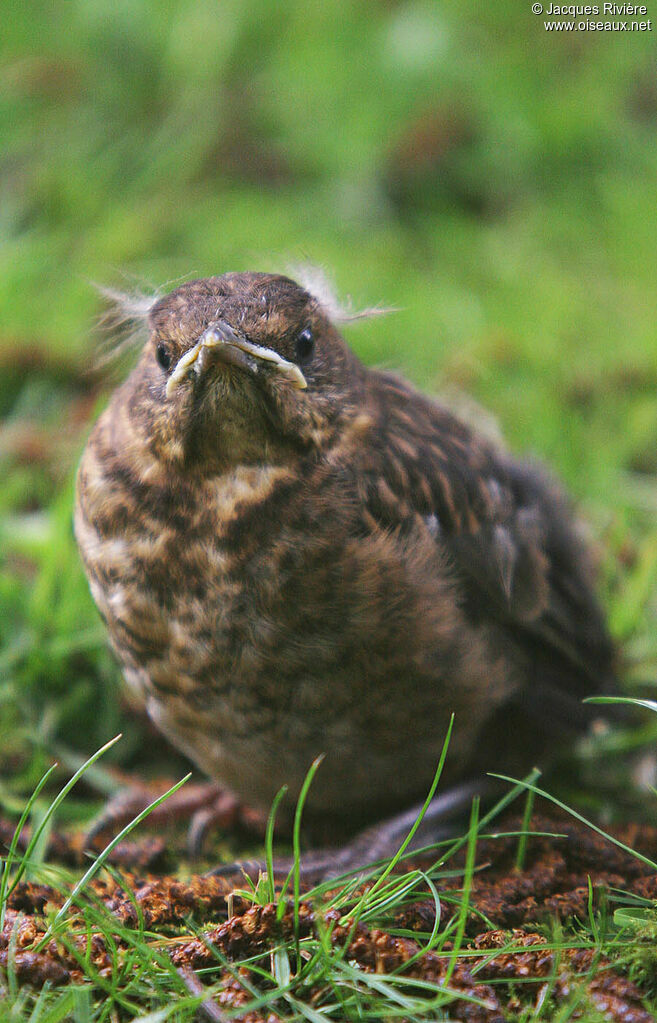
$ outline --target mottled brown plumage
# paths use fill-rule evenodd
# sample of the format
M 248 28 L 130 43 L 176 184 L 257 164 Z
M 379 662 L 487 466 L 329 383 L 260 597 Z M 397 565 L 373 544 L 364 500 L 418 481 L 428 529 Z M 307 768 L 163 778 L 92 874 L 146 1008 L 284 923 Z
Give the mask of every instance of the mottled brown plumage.
M 153 304 L 149 337 L 135 371 L 115 395 L 91 435 L 79 471 L 75 529 L 92 590 L 129 684 L 140 693 L 159 728 L 207 773 L 263 809 L 284 782 L 296 795 L 310 763 L 321 751 L 328 755 L 309 793 L 308 814 L 352 825 L 401 808 L 426 794 L 453 711 L 457 715 L 447 768 L 453 780 L 489 769 L 524 770 L 543 757 L 547 748 L 586 726 L 590 714 L 580 700 L 613 684 L 612 648 L 592 587 L 587 554 L 560 493 L 537 469 L 512 459 L 445 409 L 394 376 L 366 369 L 346 346 L 318 300 L 288 278 L 262 274 L 229 274 L 186 284 Z

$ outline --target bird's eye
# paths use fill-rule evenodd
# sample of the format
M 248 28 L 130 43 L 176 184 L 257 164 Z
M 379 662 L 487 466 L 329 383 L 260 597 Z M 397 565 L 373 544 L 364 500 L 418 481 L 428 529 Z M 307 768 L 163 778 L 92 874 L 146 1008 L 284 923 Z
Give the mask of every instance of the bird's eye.
M 171 365 L 171 357 L 164 344 L 158 343 L 156 350 L 156 358 L 159 365 L 164 371 L 168 371 Z
M 297 362 L 305 362 L 312 356 L 315 345 L 313 334 L 311 329 L 307 326 L 298 336 L 296 342 L 295 355 Z

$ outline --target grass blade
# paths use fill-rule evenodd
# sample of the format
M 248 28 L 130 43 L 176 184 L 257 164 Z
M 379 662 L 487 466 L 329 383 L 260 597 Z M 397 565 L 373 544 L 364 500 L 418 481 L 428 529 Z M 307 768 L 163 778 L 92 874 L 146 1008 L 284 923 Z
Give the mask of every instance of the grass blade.
M 72 891 L 61 907 L 40 943 L 39 949 L 51 939 L 58 924 L 62 921 L 71 905 L 93 877 L 100 869 L 116 846 L 155 809 L 176 792 L 192 777 L 190 772 L 167 791 L 161 795 L 142 811 L 116 835 L 94 861 L 81 879 L 77 882 Z

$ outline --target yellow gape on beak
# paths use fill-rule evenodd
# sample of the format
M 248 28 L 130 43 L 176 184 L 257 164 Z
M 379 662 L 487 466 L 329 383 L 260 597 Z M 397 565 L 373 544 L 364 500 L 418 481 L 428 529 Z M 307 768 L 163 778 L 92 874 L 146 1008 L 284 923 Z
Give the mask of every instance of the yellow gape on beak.
M 226 323 L 219 323 L 211 326 L 203 333 L 195 345 L 180 358 L 167 382 L 166 389 L 166 397 L 171 397 L 178 385 L 192 371 L 198 374 L 202 372 L 209 359 L 237 366 L 248 371 L 257 372 L 259 361 L 268 362 L 297 389 L 304 389 L 308 386 L 304 375 L 296 364 L 285 359 L 274 350 L 254 344 L 241 337 Z

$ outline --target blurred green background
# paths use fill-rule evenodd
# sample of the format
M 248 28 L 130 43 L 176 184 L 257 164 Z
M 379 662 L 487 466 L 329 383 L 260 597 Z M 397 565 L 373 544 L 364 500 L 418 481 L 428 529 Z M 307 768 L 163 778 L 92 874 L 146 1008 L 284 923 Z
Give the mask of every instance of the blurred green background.
M 365 361 L 403 370 L 418 385 L 462 403 L 465 393 L 492 414 L 514 450 L 536 455 L 553 467 L 579 502 L 600 550 L 602 588 L 615 634 L 624 646 L 629 692 L 638 680 L 654 687 L 657 547 L 657 276 L 655 269 L 657 154 L 657 30 L 649 33 L 547 33 L 529 3 L 501 0 L 489 5 L 461 0 L 213 0 L 68 0 L 59 4 L 37 0 L 3 7 L 0 85 L 0 415 L 0 769 L 5 805 L 53 759 L 91 751 L 123 727 L 127 737 L 113 755 L 129 766 L 142 751 L 144 722 L 119 697 L 118 675 L 80 568 L 71 531 L 72 476 L 91 422 L 117 380 L 117 370 L 99 363 L 95 323 L 104 306 L 92 282 L 128 289 L 160 287 L 227 270 L 280 269 L 305 260 L 322 266 L 355 305 L 398 306 L 398 313 L 351 328 L 347 337 Z M 635 741 L 654 738 L 648 727 Z

